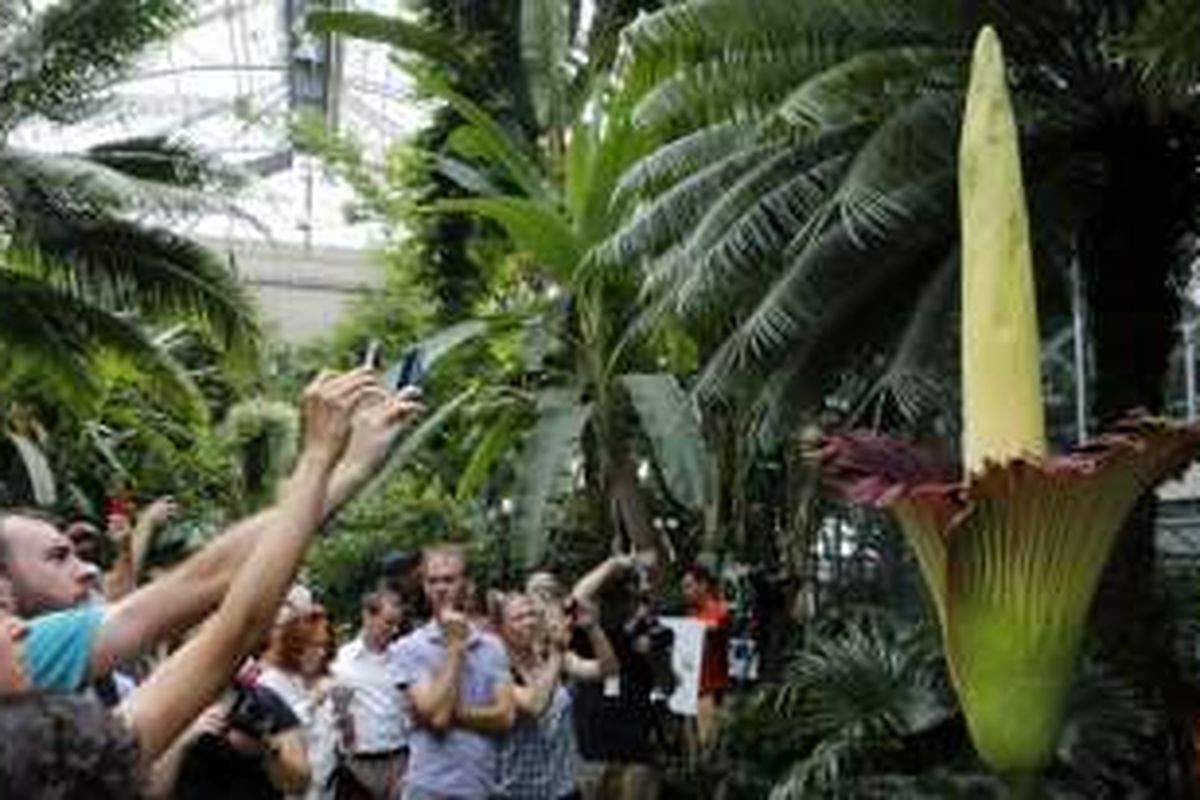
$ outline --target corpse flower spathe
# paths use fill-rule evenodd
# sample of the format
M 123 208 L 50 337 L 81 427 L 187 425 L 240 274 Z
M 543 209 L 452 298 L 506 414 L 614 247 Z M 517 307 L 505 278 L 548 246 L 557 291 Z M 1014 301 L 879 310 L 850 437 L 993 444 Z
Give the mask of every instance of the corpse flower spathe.
M 1136 416 L 1086 446 L 1063 456 L 1046 456 L 1032 264 L 1018 148 L 999 41 L 991 28 L 984 28 L 976 43 L 960 152 L 960 193 L 963 253 L 963 474 L 942 468 L 908 444 L 866 433 L 825 438 L 820 453 L 827 482 L 853 500 L 887 506 L 896 516 L 915 554 L 937 613 L 950 674 L 978 753 L 995 771 L 1018 781 L 1039 774 L 1053 758 L 1091 601 L 1112 546 L 1138 496 L 1185 467 L 1200 448 L 1200 429 Z

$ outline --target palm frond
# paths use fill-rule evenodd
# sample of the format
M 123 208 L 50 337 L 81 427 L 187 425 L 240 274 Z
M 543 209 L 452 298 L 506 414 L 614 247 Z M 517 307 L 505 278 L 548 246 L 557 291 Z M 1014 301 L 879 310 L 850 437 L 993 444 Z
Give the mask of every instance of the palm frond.
M 760 160 L 784 151 L 786 145 L 769 143 L 753 145 L 735 151 L 680 181 L 642 208 L 632 220 L 620 229 L 597 249 L 596 258 L 601 262 L 614 264 L 633 263 L 665 251 L 672 243 L 680 241 L 688 235 L 722 188 Z
M 227 191 L 239 187 L 245 179 L 213 156 L 185 141 L 161 135 L 136 137 L 106 142 L 90 147 L 83 154 L 88 161 L 100 164 L 130 177 L 155 184 L 192 189 L 214 188 Z
M 933 638 L 924 629 L 908 627 L 882 616 L 848 621 L 837 633 L 820 632 L 809 640 L 788 665 L 780 684 L 761 693 L 756 700 L 761 713 L 795 722 L 803 754 L 771 794 L 772 799 L 817 796 L 845 785 L 843 781 L 882 769 L 888 758 L 902 749 L 904 737 L 940 725 L 955 714 Z
M 775 158 L 765 160 L 736 181 L 709 209 L 685 244 L 681 257 L 692 264 L 684 280 L 670 288 L 677 313 L 685 319 L 696 319 L 725 310 L 726 315 L 737 310 L 728 303 L 730 296 L 741 296 L 734 287 L 761 286 L 778 268 L 780 254 L 810 225 L 818 223 L 818 211 L 830 201 L 852 157 L 841 152 L 822 159 L 822 154 L 805 149 L 790 149 Z
M 467 198 L 442 200 L 430 207 L 431 211 L 455 213 L 469 213 L 487 218 L 503 226 L 518 247 L 531 255 L 544 267 L 561 278 L 571 275 L 585 253 L 569 223 L 556 208 L 546 203 L 522 197 L 501 196 L 497 197 Z
M 853 55 L 801 82 L 779 103 L 775 113 L 790 125 L 801 130 L 822 131 L 835 130 L 874 121 L 883 121 L 898 108 L 910 103 L 921 94 L 941 88 L 955 87 L 966 73 L 966 55 L 957 51 L 931 47 L 897 47 Z
M 652 444 L 656 463 L 669 493 L 676 502 L 693 511 L 702 511 L 713 495 L 710 460 L 700 429 L 697 412 L 691 400 L 673 375 L 664 373 L 623 375 L 621 380 L 629 394 L 645 434 Z
M 149 170 L 149 165 L 139 156 L 136 165 L 131 151 L 123 166 L 131 168 L 130 172 L 123 171 L 119 163 L 105 163 L 120 160 L 120 151 L 99 151 L 99 160 L 79 155 L 38 153 L 11 148 L 0 150 L 0 186 L 11 198 L 19 220 L 29 226 L 45 216 L 95 215 L 105 213 L 146 214 L 167 218 L 177 218 L 203 213 L 225 213 L 251 223 L 255 221 L 222 191 L 207 192 L 182 184 L 173 184 L 140 176 L 135 170 Z
M 807 41 L 814 51 L 832 52 L 832 48 L 872 49 L 902 42 L 921 44 L 946 43 L 948 31 L 961 31 L 962 5 L 954 0 L 815 0 L 803 3 L 775 0 L 756 3 L 753 14 L 747 14 L 743 5 L 727 0 L 695 0 L 669 6 L 635 20 L 624 33 L 625 57 L 622 62 L 622 81 L 638 95 L 661 82 L 682 64 L 701 62 L 733 49 L 747 53 L 762 49 L 785 48 L 799 40 Z
M 1145 80 L 1152 86 L 1173 93 L 1184 87 L 1194 87 L 1200 79 L 1200 51 L 1195 44 L 1200 38 L 1200 6 L 1191 0 L 1156 0 L 1144 3 L 1131 33 L 1118 45 L 1135 59 Z
M 387 44 L 402 51 L 423 56 L 437 63 L 465 72 L 470 72 L 472 68 L 462 54 L 462 48 L 446 35 L 425 26 L 409 22 L 399 17 L 364 11 L 332 10 L 314 9 L 307 14 L 305 23 L 309 31 L 322 34 L 333 33 L 348 37 Z
M 222 347 L 249 356 L 258 347 L 259 331 L 251 299 L 232 271 L 207 248 L 164 229 L 148 228 L 124 221 L 103 219 L 43 232 L 35 240 L 38 250 L 50 257 L 38 260 L 41 276 L 78 297 L 85 297 L 102 307 L 123 312 L 137 311 L 147 319 L 190 321 L 211 332 Z
M 571 462 L 578 450 L 580 437 L 591 413 L 591 404 L 580 403 L 577 391 L 567 388 L 546 389 L 538 395 L 536 423 L 526 439 L 517 469 L 517 487 L 514 499 L 516 507 L 512 533 L 527 566 L 532 566 L 542 558 L 547 536 L 547 517 L 550 503 L 571 489 Z
M 723 50 L 710 59 L 682 66 L 677 72 L 658 83 L 639 100 L 633 112 L 637 125 L 663 131 L 691 128 L 713 121 L 751 122 L 763 118 L 798 83 L 836 63 L 844 53 L 838 48 L 821 43 L 793 42 L 781 49 L 761 48 L 747 52 L 739 49 Z
M 726 121 L 701 128 L 661 145 L 634 163 L 620 178 L 614 191 L 614 200 L 619 201 L 655 194 L 685 177 L 746 146 L 756 135 L 754 128 Z
M 44 261 L 9 251 L 0 270 L 0 341 L 18 364 L 36 364 L 38 373 L 59 395 L 77 407 L 87 407 L 99 395 L 99 379 L 106 369 L 128 365 L 130 374 L 135 374 L 169 405 L 193 418 L 203 417 L 203 406 L 197 390 L 180 366 L 140 327 L 130 320 L 106 311 L 67 291 L 53 287 L 34 274 L 44 269 Z
M 539 126 L 544 129 L 556 127 L 567 119 L 571 78 L 569 58 L 573 37 L 572 19 L 574 15 L 571 3 L 564 0 L 523 0 L 520 5 L 520 40 L 522 61 L 531 99 Z
M 4 49 L 6 68 L 0 72 L 0 134 L 8 130 L 18 121 L 37 114 L 58 121 L 71 121 L 91 106 L 115 78 L 121 77 L 145 48 L 164 39 L 185 20 L 191 4 L 180 0 L 64 0 L 46 5 L 40 13 L 24 16 L 20 28 L 7 41 Z
M 929 414 L 947 410 L 953 394 L 944 364 L 938 357 L 945 357 L 949 312 L 955 301 L 957 266 L 957 252 L 938 268 L 924 285 L 895 347 L 882 370 L 859 399 L 857 410 L 851 414 L 850 425 L 861 426 L 870 409 L 874 410 L 871 427 L 878 429 L 888 407 L 894 408 L 907 422 L 916 422 Z
M 427 75 L 419 79 L 421 87 L 450 106 L 470 124 L 465 130 L 471 132 L 471 142 L 474 152 L 465 153 L 470 157 L 483 157 L 504 173 L 526 196 L 536 199 L 554 199 L 552 190 L 547 182 L 545 172 L 530 146 L 516 132 L 508 130 L 483 108 L 442 81 Z
M 57 486 L 54 475 L 44 451 L 33 439 L 10 431 L 4 436 L 16 451 L 24 469 L 29 487 L 34 501 L 38 506 L 53 507 L 57 498 Z

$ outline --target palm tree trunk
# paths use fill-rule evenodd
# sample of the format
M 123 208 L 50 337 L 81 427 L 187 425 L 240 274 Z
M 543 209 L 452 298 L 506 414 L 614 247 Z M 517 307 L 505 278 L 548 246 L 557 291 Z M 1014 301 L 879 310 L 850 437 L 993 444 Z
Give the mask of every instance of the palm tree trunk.
M 1164 407 L 1164 385 L 1181 305 L 1172 286 L 1182 198 L 1173 188 L 1189 168 L 1174 162 L 1173 151 L 1160 133 L 1138 119 L 1102 145 L 1110 172 L 1097 214 L 1080 234 L 1079 253 L 1086 282 L 1095 358 L 1094 414 L 1102 428 L 1135 408 L 1159 413 Z M 1151 492 L 1143 498 L 1131 516 L 1106 569 L 1093 612 L 1104 656 L 1145 693 L 1147 701 L 1168 710 L 1161 733 L 1160 757 L 1146 767 L 1148 779 L 1164 781 L 1153 796 L 1194 797 L 1190 732 L 1196 698 L 1181 674 L 1172 650 L 1173 626 L 1158 582 L 1155 543 L 1156 498 Z

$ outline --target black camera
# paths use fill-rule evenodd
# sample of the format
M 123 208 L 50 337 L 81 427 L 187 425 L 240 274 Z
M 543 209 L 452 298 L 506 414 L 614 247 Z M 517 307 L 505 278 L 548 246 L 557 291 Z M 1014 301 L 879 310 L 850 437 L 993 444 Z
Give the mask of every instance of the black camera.
M 271 708 L 253 688 L 240 685 L 236 685 L 234 701 L 227 718 L 229 728 L 255 738 L 261 739 L 271 734 L 275 721 Z

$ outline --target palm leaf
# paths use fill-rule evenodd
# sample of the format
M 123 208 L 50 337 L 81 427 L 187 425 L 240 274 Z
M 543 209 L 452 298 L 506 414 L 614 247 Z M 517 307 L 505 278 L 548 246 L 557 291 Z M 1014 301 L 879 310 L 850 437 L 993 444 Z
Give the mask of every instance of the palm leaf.
M 117 220 L 100 220 L 66 229 L 43 232 L 36 240 L 40 250 L 50 257 L 39 261 L 43 277 L 107 308 L 123 311 L 136 310 L 150 319 L 190 320 L 213 333 L 224 347 L 247 356 L 255 352 L 260 334 L 249 296 L 232 271 L 205 247 L 163 229 L 148 228 Z
M 564 0 L 520 0 L 520 43 L 525 75 L 538 124 L 543 129 L 557 126 L 566 118 L 570 86 L 569 57 L 572 40 L 572 4 Z
M 429 370 L 443 357 L 451 351 L 492 331 L 496 323 L 490 320 L 472 319 L 450 325 L 426 336 L 416 345 L 421 351 L 425 369 Z
M 714 491 L 710 484 L 711 465 L 698 420 L 698 412 L 673 375 L 660 373 L 622 376 L 621 380 L 629 393 L 643 430 L 653 446 L 655 461 L 663 476 L 666 487 L 672 498 L 681 505 L 693 511 L 700 511 L 707 505 Z
M 69 402 L 85 407 L 93 403 L 100 393 L 99 381 L 106 361 L 130 366 L 129 372 L 136 375 L 171 407 L 191 418 L 203 418 L 204 412 L 198 391 L 184 372 L 144 331 L 130 320 L 113 314 L 14 267 L 21 265 L 21 254 L 8 253 L 8 265 L 0 268 L 0 340 L 17 362 L 37 365 L 37 371 Z
M 98 159 L 68 154 L 46 154 L 8 148 L 0 151 L 0 186 L 10 197 L 17 213 L 18 223 L 26 227 L 35 226 L 45 218 L 68 220 L 81 216 L 118 213 L 157 215 L 173 219 L 203 213 L 223 213 L 254 224 L 258 224 L 222 191 L 207 192 L 181 184 L 173 184 L 143 177 L 137 172 L 151 170 L 143 157 L 150 157 L 147 153 L 129 153 L 129 159 L 122 164 L 120 151 L 101 152 Z M 191 166 L 181 167 L 185 172 L 196 167 L 192 161 Z
M 191 6 L 182 0 L 63 0 L 48 4 L 39 4 L 40 13 L 24 17 L 22 25 L 3 43 L 8 69 L 0 73 L 0 135 L 20 120 L 37 114 L 55 120 L 72 120 L 88 109 L 113 80 L 123 75 L 144 48 L 165 38 L 179 27 Z
M 753 129 L 730 121 L 723 121 L 704 127 L 661 145 L 640 159 L 623 174 L 618 183 L 614 195 L 615 199 L 636 198 L 656 193 L 743 147 L 754 134 Z
M 105 142 L 88 148 L 84 155 L 88 161 L 102 165 L 130 177 L 156 184 L 194 189 L 217 187 L 227 190 L 241 184 L 241 177 L 213 157 L 184 141 L 158 135 Z
M 48 507 L 56 503 L 57 496 L 56 483 L 47 458 L 42 450 L 32 439 L 9 431 L 7 438 L 14 448 L 23 465 L 34 500 L 38 505 Z
M 430 76 L 421 76 L 419 82 L 421 87 L 449 105 L 468 122 L 472 132 L 471 141 L 476 152 L 469 154 L 482 156 L 499 169 L 517 186 L 525 196 L 535 199 L 552 199 L 553 194 L 547 183 L 545 173 L 535 157 L 530 154 L 531 148 L 514 133 L 506 129 L 479 105 L 442 82 Z
M 517 468 L 517 486 L 515 494 L 515 516 L 512 533 L 521 550 L 526 566 L 532 566 L 541 559 L 547 539 L 547 511 L 551 501 L 565 494 L 571 487 L 571 463 L 578 450 L 580 438 L 591 412 L 591 405 L 579 402 L 576 391 L 569 389 L 547 389 L 538 394 L 537 421 L 526 439 Z
M 437 202 L 429 209 L 442 212 L 469 213 L 487 218 L 501 225 L 519 248 L 527 252 L 543 266 L 560 278 L 568 278 L 580 263 L 583 253 L 570 224 L 557 209 L 542 201 L 520 197 L 505 196 L 500 197 L 450 199 Z
M 501 413 L 492 424 L 487 427 L 479 441 L 475 446 L 456 486 L 455 495 L 459 500 L 465 500 L 474 495 L 484 486 L 496 464 L 511 450 L 518 440 L 520 432 L 518 415 L 511 413 Z
M 469 72 L 471 67 L 461 54 L 463 49 L 448 37 L 437 31 L 421 25 L 408 22 L 398 17 L 362 11 L 328 10 L 315 9 L 308 12 L 305 22 L 309 31 L 321 34 L 336 33 L 352 38 L 384 43 L 403 51 L 420 55 L 432 61 L 460 70 Z
M 1144 4 L 1131 33 L 1121 46 L 1135 58 L 1146 80 L 1153 86 L 1170 91 L 1194 86 L 1200 78 L 1200 53 L 1195 45 L 1200 36 L 1200 6 L 1191 0 L 1155 0 Z

